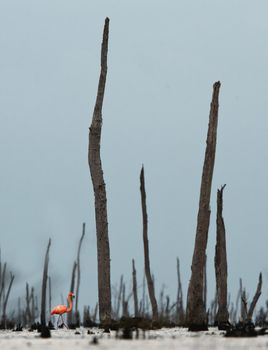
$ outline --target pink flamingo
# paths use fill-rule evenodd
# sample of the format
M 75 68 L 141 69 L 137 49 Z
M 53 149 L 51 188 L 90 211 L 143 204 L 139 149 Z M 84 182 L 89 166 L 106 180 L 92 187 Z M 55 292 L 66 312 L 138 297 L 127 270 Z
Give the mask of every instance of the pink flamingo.
M 69 306 L 63 305 L 59 305 L 55 307 L 51 310 L 51 315 L 53 315 L 58 314 L 59 316 L 57 323 L 57 328 L 58 326 L 60 318 L 62 321 L 62 325 L 64 325 L 67 329 L 68 327 L 64 322 L 62 315 L 65 313 L 68 313 L 72 311 L 73 302 L 72 304 L 72 302 L 74 297 L 75 297 L 73 293 L 71 291 L 68 295 L 68 298 L 67 298 Z

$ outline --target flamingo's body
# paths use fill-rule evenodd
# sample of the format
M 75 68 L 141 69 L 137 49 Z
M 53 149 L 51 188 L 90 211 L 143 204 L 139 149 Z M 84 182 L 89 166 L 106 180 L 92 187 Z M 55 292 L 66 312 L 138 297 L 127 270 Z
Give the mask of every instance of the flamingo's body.
M 60 319 L 62 320 L 62 324 L 66 326 L 68 328 L 67 326 L 64 322 L 62 316 L 65 313 L 71 312 L 72 311 L 72 307 L 73 305 L 72 301 L 74 297 L 74 295 L 71 291 L 68 295 L 68 302 L 69 306 L 63 305 L 59 305 L 55 307 L 51 310 L 51 315 L 53 315 L 58 314 L 59 316 L 57 324 L 58 325 Z

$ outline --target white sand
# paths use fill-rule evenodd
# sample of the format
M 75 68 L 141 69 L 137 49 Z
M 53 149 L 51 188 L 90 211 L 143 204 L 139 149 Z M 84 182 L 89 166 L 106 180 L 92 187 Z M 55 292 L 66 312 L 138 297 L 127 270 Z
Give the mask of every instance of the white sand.
M 0 350 L 22 350 L 37 349 L 66 350 L 71 349 L 80 350 L 84 349 L 117 350 L 129 349 L 142 350 L 157 349 L 166 350 L 210 350 L 217 349 L 222 350 L 233 349 L 237 350 L 242 349 L 254 350 L 252 349 L 267 349 L 268 345 L 268 336 L 262 336 L 255 338 L 224 338 L 222 333 L 212 328 L 208 332 L 192 333 L 180 328 L 168 329 L 163 329 L 156 331 L 151 331 L 146 333 L 146 339 L 123 340 L 115 338 L 115 331 L 110 334 L 102 334 L 100 330 L 96 329 L 94 331 L 95 335 L 88 335 L 86 329 L 82 328 L 78 330 L 81 334 L 75 335 L 75 330 L 56 330 L 51 332 L 52 337 L 48 339 L 41 339 L 38 333 L 25 331 L 21 332 L 4 331 L 0 331 Z M 94 336 L 99 340 L 97 346 L 91 343 Z M 140 338 L 142 338 L 142 332 L 140 332 Z

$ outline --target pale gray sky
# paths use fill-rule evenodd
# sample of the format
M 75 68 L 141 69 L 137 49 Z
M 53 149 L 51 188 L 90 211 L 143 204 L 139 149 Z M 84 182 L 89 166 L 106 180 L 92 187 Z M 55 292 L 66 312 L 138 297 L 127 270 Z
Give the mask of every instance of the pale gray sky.
M 225 183 L 224 212 L 228 243 L 229 285 L 234 300 L 240 275 L 252 297 L 260 270 L 265 273 L 262 303 L 267 296 L 267 231 L 268 193 L 267 182 L 268 90 L 267 1 L 225 0 L 179 1 L 73 0 L 0 0 L 0 114 L 1 118 L 0 139 L 1 178 L 0 185 L 0 243 L 4 258 L 16 272 L 16 282 L 12 297 L 19 293 L 24 295 L 24 284 L 27 280 L 38 288 L 47 240 L 51 237 L 50 273 L 54 282 L 54 303 L 60 302 L 59 293 L 67 294 L 70 282 L 71 266 L 75 257 L 83 220 L 87 223 L 87 233 L 81 256 L 82 279 L 81 286 L 81 304 L 94 304 L 97 299 L 96 252 L 93 192 L 87 162 L 88 129 L 94 105 L 100 66 L 100 47 L 105 16 L 110 17 L 110 34 L 107 83 L 103 114 L 102 158 L 107 189 L 112 276 L 112 282 L 116 283 L 122 273 L 130 280 L 132 258 L 136 258 L 138 277 L 141 283 L 143 272 L 142 226 L 139 187 L 139 171 L 144 162 L 148 205 L 151 264 L 158 292 L 164 282 L 171 297 L 176 298 L 176 257 L 180 256 L 185 294 L 188 284 L 194 242 L 200 182 L 205 146 L 210 100 L 214 81 L 221 80 L 218 140 L 211 204 L 212 210 L 208 249 L 209 298 L 214 294 L 215 203 L 217 187 Z

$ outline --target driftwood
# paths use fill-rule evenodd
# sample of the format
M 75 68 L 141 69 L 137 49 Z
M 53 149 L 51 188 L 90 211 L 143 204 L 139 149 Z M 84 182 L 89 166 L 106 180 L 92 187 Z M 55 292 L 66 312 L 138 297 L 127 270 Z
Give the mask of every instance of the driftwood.
M 152 278 L 150 268 L 149 250 L 148 233 L 148 220 L 146 202 L 145 180 L 144 177 L 144 168 L 143 165 L 141 170 L 140 177 L 140 181 L 141 203 L 142 207 L 143 227 L 143 232 L 144 254 L 145 273 L 147 281 L 148 291 L 148 292 L 150 299 L 152 310 L 152 317 L 153 321 L 157 321 L 158 319 L 158 308 L 156 299 L 155 294 L 153 279 Z
M 99 80 L 97 96 L 89 133 L 89 140 L 88 159 L 95 199 L 95 212 L 96 224 L 97 246 L 98 272 L 98 286 L 99 314 L 101 323 L 111 323 L 111 295 L 110 272 L 110 253 L 108 231 L 107 206 L 107 201 L 105 185 L 100 155 L 100 148 L 102 124 L 102 109 L 105 89 L 107 70 L 108 36 L 109 38 L 109 19 L 106 18 L 104 27 L 101 54 L 101 70 Z
M 46 326 L 46 294 L 47 288 L 48 272 L 49 256 L 49 252 L 51 244 L 51 239 L 49 239 L 44 262 L 43 277 L 42 285 L 41 298 L 41 313 L 40 318 L 41 324 L 43 327 Z
M 218 310 L 216 318 L 217 323 L 219 329 L 225 329 L 227 325 L 229 328 L 229 314 L 227 306 L 227 261 L 226 244 L 225 227 L 224 220 L 222 215 L 223 207 L 223 192 L 226 185 L 224 185 L 217 192 L 217 235 L 215 253 L 215 266 L 216 282 L 217 294 Z
M 135 260 L 133 258 L 132 261 L 132 288 L 133 292 L 134 308 L 134 313 L 135 317 L 139 317 L 138 299 L 137 284 L 137 280 L 135 264 Z
M 195 243 L 191 269 L 192 271 L 191 277 L 188 289 L 187 306 L 187 320 L 190 330 L 207 330 L 207 316 L 203 298 L 204 282 L 204 277 L 203 275 L 205 262 L 207 242 L 210 217 L 210 201 L 213 173 L 215 158 L 217 134 L 218 114 L 220 82 L 216 82 L 213 87 L 213 92 L 209 118 L 209 124 L 208 129 L 206 150 L 201 183 L 199 205 Z

